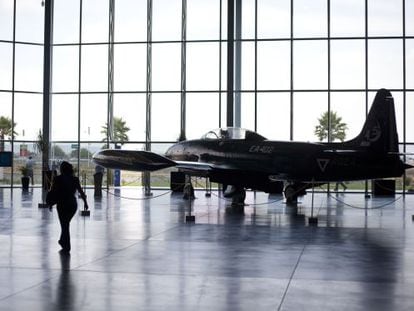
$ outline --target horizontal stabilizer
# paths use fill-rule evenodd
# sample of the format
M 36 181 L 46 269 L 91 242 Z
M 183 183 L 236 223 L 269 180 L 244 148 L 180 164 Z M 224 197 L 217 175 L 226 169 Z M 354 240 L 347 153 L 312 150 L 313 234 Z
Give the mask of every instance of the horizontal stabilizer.
M 169 167 L 177 166 L 175 162 L 161 155 L 152 152 L 146 151 L 119 150 L 117 149 L 107 149 L 98 152 L 94 154 L 92 160 L 97 164 L 106 168 L 113 169 L 117 169 L 135 171 L 153 171 Z

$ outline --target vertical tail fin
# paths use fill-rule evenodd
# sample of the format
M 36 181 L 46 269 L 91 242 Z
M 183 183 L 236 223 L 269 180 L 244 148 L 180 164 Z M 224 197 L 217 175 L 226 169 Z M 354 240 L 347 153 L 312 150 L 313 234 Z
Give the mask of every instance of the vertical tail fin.
M 392 95 L 387 89 L 380 89 L 376 95 L 361 132 L 357 137 L 344 143 L 345 146 L 355 148 L 366 148 L 379 153 L 398 152 L 398 137 L 396 125 L 394 102 Z

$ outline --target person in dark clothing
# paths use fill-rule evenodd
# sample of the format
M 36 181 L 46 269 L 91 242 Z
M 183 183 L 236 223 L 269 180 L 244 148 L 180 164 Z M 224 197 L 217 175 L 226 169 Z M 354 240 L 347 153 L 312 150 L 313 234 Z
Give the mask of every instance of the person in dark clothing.
M 76 191 L 78 191 L 85 205 L 85 210 L 87 210 L 88 206 L 85 194 L 80 185 L 79 178 L 73 175 L 73 166 L 65 161 L 60 164 L 60 175 L 54 178 L 51 191 L 55 193 L 57 204 L 57 210 L 61 228 L 61 235 L 58 242 L 65 252 L 69 252 L 71 248 L 70 237 L 70 222 L 77 210 L 77 200 L 75 196 Z

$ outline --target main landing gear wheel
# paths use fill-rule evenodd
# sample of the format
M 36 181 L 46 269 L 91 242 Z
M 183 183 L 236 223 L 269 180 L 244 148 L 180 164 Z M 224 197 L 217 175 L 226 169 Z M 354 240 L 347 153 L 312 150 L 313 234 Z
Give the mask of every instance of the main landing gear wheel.
M 286 201 L 286 203 L 297 203 L 298 196 L 298 192 L 295 186 L 293 185 L 287 185 L 284 190 L 284 194 Z
M 246 197 L 246 191 L 242 188 L 238 188 L 234 193 L 232 197 L 232 205 L 235 206 L 244 206 L 244 202 Z

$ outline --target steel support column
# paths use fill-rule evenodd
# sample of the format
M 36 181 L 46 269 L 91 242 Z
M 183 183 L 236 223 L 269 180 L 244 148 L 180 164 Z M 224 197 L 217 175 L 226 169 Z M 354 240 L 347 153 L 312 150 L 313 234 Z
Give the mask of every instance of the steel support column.
M 227 42 L 228 40 L 227 47 L 227 126 L 232 127 L 234 124 L 234 0 L 228 0 L 228 11 Z
M 187 13 L 187 0 L 182 0 L 182 12 L 181 35 L 181 105 L 180 118 L 181 120 L 179 142 L 180 141 L 186 140 L 186 35 Z
M 241 92 L 240 94 L 241 88 L 241 68 L 242 64 L 241 60 L 242 54 L 242 45 L 241 41 L 242 37 L 242 0 L 236 0 L 235 7 L 235 58 L 234 78 L 235 84 L 234 110 L 234 126 L 239 127 L 241 126 Z
M 147 61 L 146 84 L 146 127 L 145 148 L 146 152 L 151 150 L 151 121 L 152 87 L 152 0 L 147 0 Z M 146 197 L 151 195 L 151 181 L 149 172 L 145 172 L 142 174 L 143 180 L 143 184 Z
M 53 10 L 54 0 L 45 0 L 44 29 L 44 53 L 43 76 L 43 113 L 42 132 L 43 146 L 48 146 L 42 152 L 42 170 L 49 170 L 49 154 L 50 138 L 51 116 L 51 106 L 52 74 L 52 70 L 51 66 L 53 53 L 52 54 L 53 22 Z M 44 174 L 42 174 L 42 186 L 44 186 L 46 182 Z
M 114 33 L 115 19 L 115 0 L 109 0 L 109 22 L 108 45 L 108 104 L 107 125 L 107 129 L 108 135 L 107 134 L 108 145 L 109 149 L 109 141 L 113 141 L 114 138 L 113 133 L 113 107 L 114 73 Z

